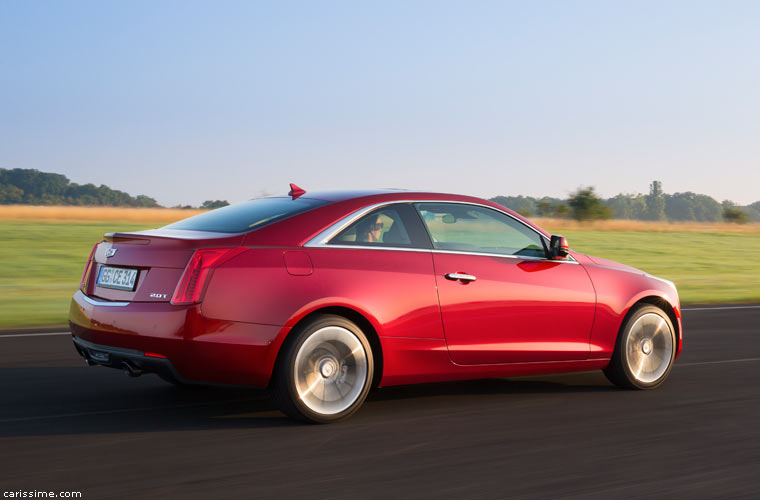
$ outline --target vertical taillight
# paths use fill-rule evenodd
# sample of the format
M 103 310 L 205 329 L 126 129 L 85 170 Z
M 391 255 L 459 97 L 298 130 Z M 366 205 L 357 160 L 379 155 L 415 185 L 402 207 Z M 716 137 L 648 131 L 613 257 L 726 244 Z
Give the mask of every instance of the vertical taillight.
M 102 242 L 97 242 L 93 247 L 86 263 L 80 282 L 80 290 L 86 294 L 87 286 L 94 255 L 98 246 Z
M 175 290 L 171 302 L 173 304 L 193 304 L 201 301 L 204 290 L 211 276 L 213 269 L 237 255 L 247 250 L 246 246 L 235 248 L 218 248 L 202 249 L 196 250 L 190 259 Z

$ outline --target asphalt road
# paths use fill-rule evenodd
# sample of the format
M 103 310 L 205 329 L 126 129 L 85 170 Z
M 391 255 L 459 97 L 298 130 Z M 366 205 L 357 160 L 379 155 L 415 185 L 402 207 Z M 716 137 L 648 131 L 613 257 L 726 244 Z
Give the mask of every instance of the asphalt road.
M 314 426 L 293 423 L 274 410 L 264 391 L 210 388 L 179 389 L 151 375 L 129 380 L 116 370 L 84 366 L 67 335 L 0 336 L 0 491 L 81 491 L 83 498 L 155 497 L 160 498 L 354 498 L 579 498 L 760 498 L 760 308 L 685 311 L 685 349 L 665 385 L 655 391 L 626 391 L 613 388 L 600 372 L 385 388 L 374 393 L 355 417 L 338 425 Z

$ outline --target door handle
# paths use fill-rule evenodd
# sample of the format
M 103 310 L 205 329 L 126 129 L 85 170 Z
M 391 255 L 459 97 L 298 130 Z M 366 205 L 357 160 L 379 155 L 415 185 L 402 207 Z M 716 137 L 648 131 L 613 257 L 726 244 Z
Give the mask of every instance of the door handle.
M 477 280 L 476 276 L 464 273 L 448 273 L 443 276 L 447 279 L 465 282 L 469 282 Z

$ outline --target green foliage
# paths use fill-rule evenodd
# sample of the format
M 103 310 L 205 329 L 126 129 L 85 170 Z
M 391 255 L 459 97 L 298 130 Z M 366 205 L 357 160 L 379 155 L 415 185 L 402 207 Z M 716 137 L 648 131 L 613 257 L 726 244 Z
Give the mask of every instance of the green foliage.
M 17 204 L 23 202 L 24 191 L 16 186 L 8 184 L 0 184 L 0 204 Z
M 506 207 L 525 216 L 530 216 L 537 215 L 543 217 L 563 217 L 567 216 L 568 208 L 564 201 L 558 198 L 546 197 L 538 199 L 528 196 L 497 196 L 489 200 Z
M 536 201 L 533 197 L 518 196 L 497 196 L 489 200 L 502 205 L 524 216 L 531 216 L 537 212 Z
M 742 224 L 747 222 L 749 218 L 747 214 L 739 208 L 730 204 L 725 203 L 724 201 L 724 205 L 722 214 L 723 218 L 726 222 L 737 223 Z
M 646 204 L 647 208 L 645 216 L 645 220 L 658 221 L 665 220 L 666 216 L 665 211 L 666 202 L 663 194 L 661 182 L 655 180 L 650 185 L 650 190 L 649 194 L 646 198 Z
M 720 203 L 708 196 L 691 192 L 685 193 L 676 193 L 672 195 L 665 195 L 666 211 L 667 218 L 672 221 L 686 221 L 715 222 L 720 221 L 722 212 Z
M 577 220 L 584 220 L 607 219 L 611 217 L 611 211 L 596 194 L 593 187 L 582 188 L 581 186 L 568 200 L 568 203 L 572 217 Z
M 647 215 L 647 204 L 646 197 L 640 194 L 619 194 L 615 197 L 610 199 L 605 202 L 606 206 L 611 209 L 613 218 L 620 219 L 643 220 Z
M 207 200 L 203 202 L 200 208 L 205 209 L 215 209 L 230 205 L 227 200 Z
M 90 184 L 81 185 L 74 183 L 70 183 L 69 179 L 60 174 L 41 172 L 35 169 L 0 169 L 0 204 L 66 205 L 128 206 L 133 207 L 158 207 L 156 200 L 145 195 L 140 195 L 133 197 L 122 191 L 112 189 L 105 185 L 97 186 Z
M 620 194 L 602 202 L 609 210 L 612 217 L 616 219 L 643 220 L 668 220 L 674 222 L 721 222 L 724 218 L 723 206 L 710 196 L 691 192 L 664 194 L 660 181 L 652 181 L 649 195 L 635 194 Z M 562 200 L 547 197 L 539 199 L 521 196 L 514 197 L 499 196 L 490 199 L 524 215 L 537 215 L 543 217 L 563 217 L 567 215 L 567 207 Z M 748 206 L 737 208 L 744 213 L 748 221 L 760 222 L 760 200 Z

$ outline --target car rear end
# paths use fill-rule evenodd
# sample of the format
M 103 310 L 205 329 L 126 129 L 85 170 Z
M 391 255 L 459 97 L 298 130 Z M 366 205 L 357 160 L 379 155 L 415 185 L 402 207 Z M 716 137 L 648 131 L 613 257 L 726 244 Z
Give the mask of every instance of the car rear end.
M 283 327 L 272 325 L 261 325 L 205 318 L 202 312 L 203 298 L 216 268 L 225 264 L 229 265 L 242 255 L 254 251 L 244 245 L 248 230 L 292 216 L 321 204 L 302 202 L 291 206 L 278 201 L 218 210 L 161 229 L 130 233 L 107 233 L 94 247 L 85 267 L 79 289 L 72 298 L 69 319 L 75 347 L 88 364 L 121 369 L 133 376 L 153 372 L 169 380 L 186 383 L 195 381 L 263 386 L 268 382 L 274 360 L 271 346 Z

